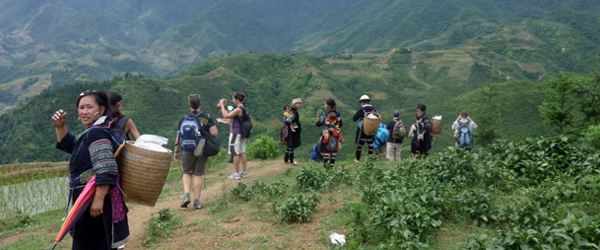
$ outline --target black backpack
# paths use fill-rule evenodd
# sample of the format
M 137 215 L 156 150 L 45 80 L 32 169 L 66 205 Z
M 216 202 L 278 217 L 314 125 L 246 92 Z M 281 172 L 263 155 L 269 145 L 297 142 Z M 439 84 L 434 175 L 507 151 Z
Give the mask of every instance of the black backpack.
M 109 129 L 110 134 L 112 135 L 114 139 L 119 145 L 124 143 L 125 141 L 129 140 L 129 138 L 127 134 L 124 130 L 125 126 L 129 119 L 128 117 L 122 117 L 115 123 L 111 124 L 110 128 Z
M 241 134 L 242 138 L 249 138 L 251 134 L 253 127 L 250 116 L 246 107 L 243 107 L 242 110 L 243 113 L 241 121 Z

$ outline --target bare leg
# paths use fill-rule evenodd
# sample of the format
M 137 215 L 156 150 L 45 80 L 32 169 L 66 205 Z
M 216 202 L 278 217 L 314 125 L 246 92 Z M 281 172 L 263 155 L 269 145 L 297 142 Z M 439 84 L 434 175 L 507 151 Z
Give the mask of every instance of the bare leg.
M 241 157 L 242 166 L 242 170 L 245 171 L 247 170 L 247 154 L 245 153 L 241 153 L 239 157 Z M 239 159 L 238 161 L 238 168 L 237 166 L 236 171 L 239 170 Z
M 184 193 L 190 193 L 190 188 L 192 180 L 191 175 L 189 174 L 183 174 L 183 187 Z
M 233 163 L 235 168 L 235 172 L 237 173 L 241 172 L 239 171 L 240 165 L 240 155 L 234 155 L 233 159 Z
M 194 176 L 194 199 L 199 200 L 202 190 L 204 175 L 202 176 Z M 188 188 L 189 190 L 189 186 L 188 184 Z

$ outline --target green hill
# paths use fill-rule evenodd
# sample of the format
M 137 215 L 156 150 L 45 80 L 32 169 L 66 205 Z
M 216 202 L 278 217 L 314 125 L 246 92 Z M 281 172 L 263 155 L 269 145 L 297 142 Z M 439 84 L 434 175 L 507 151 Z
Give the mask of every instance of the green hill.
M 420 63 L 417 70 L 409 67 L 411 58 L 417 57 L 400 51 L 387 51 L 380 54 L 356 54 L 350 59 L 335 57 L 313 57 L 298 55 L 289 56 L 260 53 L 246 53 L 211 59 L 177 77 L 166 80 L 157 80 L 133 76 L 97 83 L 79 83 L 48 90 L 0 116 L 0 164 L 30 161 L 53 161 L 66 160 L 68 156 L 54 148 L 55 134 L 50 117 L 56 109 L 63 108 L 69 113 L 68 126 L 74 132 L 83 132 L 83 127 L 77 124 L 74 104 L 77 94 L 87 89 L 101 89 L 120 92 L 124 98 L 124 113 L 133 119 L 142 133 L 162 135 L 170 138 L 171 149 L 178 120 L 187 112 L 187 94 L 196 93 L 201 94 L 204 111 L 216 115 L 214 107 L 220 98 L 229 99 L 233 91 L 244 91 L 247 95 L 247 103 L 254 118 L 255 127 L 254 138 L 262 133 L 277 138 L 281 124 L 282 106 L 298 96 L 304 100 L 300 113 L 303 126 L 302 145 L 298 152 L 299 158 L 306 158 L 321 131 L 314 125 L 317 109 L 322 109 L 325 97 L 335 98 L 344 121 L 343 133 L 346 141 L 340 155 L 341 160 L 352 156 L 356 124 L 350 119 L 359 107 L 357 101 L 361 94 L 369 94 L 386 122 L 394 109 L 402 110 L 402 118 L 408 123 L 413 120 L 415 107 L 419 103 L 427 103 L 429 115 L 443 115 L 446 121 L 445 131 L 449 131 L 450 122 L 462 108 L 471 109 L 475 120 L 485 111 L 476 109 L 481 105 L 476 89 L 496 80 L 489 67 L 481 66 L 473 67 L 467 71 L 472 82 L 464 82 L 463 75 L 451 76 L 452 67 L 437 67 L 435 63 Z M 501 132 L 508 138 L 519 138 L 523 136 L 522 131 L 527 130 L 528 137 L 548 134 L 549 130 L 541 121 L 537 108 L 543 97 L 544 84 L 527 81 L 512 81 L 500 85 L 499 109 L 502 119 Z M 445 132 L 436 140 L 435 151 L 451 145 L 450 132 Z M 227 127 L 219 125 L 220 139 L 225 142 L 228 131 Z
M 16 1 L 0 0 L 0 107 L 20 103 L 48 88 L 54 88 L 70 82 L 100 81 L 129 72 L 151 78 L 162 78 L 175 75 L 213 57 L 222 57 L 235 53 L 251 51 L 321 55 L 335 53 L 351 54 L 364 53 L 379 53 L 393 49 L 410 48 L 414 52 L 425 53 L 426 57 L 412 54 L 423 62 L 438 61 L 433 67 L 437 72 L 449 66 L 447 74 L 461 74 L 468 71 L 471 65 L 481 66 L 498 81 L 506 79 L 522 79 L 539 80 L 559 71 L 586 73 L 598 66 L 598 50 L 597 42 L 600 38 L 600 27 L 597 22 L 600 5 L 597 1 L 554 0 L 532 1 L 453 0 L 440 2 L 432 0 L 372 1 L 363 0 L 297 1 L 252 0 L 248 1 L 222 0 L 180 1 L 133 1 L 113 0 L 101 2 L 64 0 L 52 1 Z M 440 57 L 458 56 L 464 59 L 459 70 Z M 474 83 L 476 79 L 459 78 L 455 80 Z M 419 74 L 424 68 L 416 64 Z

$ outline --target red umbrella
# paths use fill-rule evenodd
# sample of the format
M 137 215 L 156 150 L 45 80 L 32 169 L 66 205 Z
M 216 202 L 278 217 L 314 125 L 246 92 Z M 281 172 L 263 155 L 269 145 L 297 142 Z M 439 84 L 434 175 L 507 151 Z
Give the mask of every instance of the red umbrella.
M 75 224 L 78 220 L 83 214 L 92 201 L 92 198 L 95 193 L 96 189 L 95 180 L 96 176 L 94 174 L 90 179 L 85 186 L 83 190 L 75 202 L 67 215 L 59 232 L 55 240 L 52 250 L 54 250 L 58 243 L 66 236 L 67 232 L 73 228 Z M 121 144 L 114 154 L 114 157 L 117 158 L 124 146 L 124 144 Z
M 73 205 L 66 218 L 57 236 L 54 244 L 51 250 L 54 250 L 58 243 L 64 238 L 68 231 L 74 227 L 76 221 L 82 216 L 86 209 L 90 204 L 93 199 L 92 198 L 96 190 L 95 181 L 96 176 L 94 174 L 87 183 L 83 190 Z

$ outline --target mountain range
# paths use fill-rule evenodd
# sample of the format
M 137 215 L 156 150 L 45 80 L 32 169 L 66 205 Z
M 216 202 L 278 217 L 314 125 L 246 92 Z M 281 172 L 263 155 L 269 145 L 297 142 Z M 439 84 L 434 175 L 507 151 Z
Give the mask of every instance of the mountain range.
M 541 79 L 554 72 L 563 71 L 585 73 L 597 66 L 598 42 L 600 38 L 600 28 L 597 22 L 600 4 L 592 0 L 543 0 L 539 1 L 489 0 L 452 0 L 446 1 L 424 0 L 385 0 L 379 1 L 357 0 L 306 1 L 284 0 L 176 0 L 172 1 L 112 0 L 28 0 L 18 1 L 0 0 L 0 107 L 14 105 L 40 93 L 44 89 L 78 81 L 100 81 L 130 73 L 156 78 L 172 77 L 210 58 L 248 51 L 321 55 L 407 48 L 423 52 L 444 49 L 463 51 L 480 63 L 491 65 L 499 72 L 509 71 L 511 78 Z
M 595 1 L 517 1 L 459 0 L 441 1 L 423 0 L 374 1 L 354 0 L 310 1 L 270 0 L 133 1 L 115 0 L 35 0 L 13 1 L 0 0 L 0 141 L 0 164 L 30 161 L 65 161 L 68 156 L 54 149 L 54 131 L 49 118 L 57 108 L 66 109 L 70 115 L 68 126 L 76 133 L 84 130 L 77 122 L 74 101 L 77 94 L 87 89 L 101 89 L 120 92 L 125 98 L 124 113 L 134 119 L 142 132 L 173 138 L 178 119 L 186 112 L 186 96 L 198 92 L 202 97 L 205 111 L 215 114 L 213 106 L 221 98 L 229 98 L 234 91 L 246 91 L 258 134 L 278 137 L 282 106 L 298 96 L 305 101 L 300 113 L 304 124 L 302 146 L 297 154 L 306 156 L 320 131 L 313 126 L 316 109 L 322 108 L 324 97 L 334 97 L 345 120 L 344 134 L 348 142 L 353 140 L 356 125 L 350 119 L 358 107 L 356 100 L 363 94 L 369 94 L 386 121 L 393 110 L 398 109 L 407 123 L 413 122 L 416 103 L 426 103 L 432 115 L 442 115 L 451 121 L 463 107 L 471 110 L 474 119 L 491 111 L 482 108 L 486 103 L 480 96 L 480 89 L 494 83 L 501 92 L 496 98 L 498 116 L 502 117 L 498 127 L 505 139 L 555 134 L 551 128 L 544 124 L 537 108 L 545 97 L 545 81 L 558 71 L 586 74 L 599 66 L 600 4 Z M 451 137 L 441 136 L 436 139 L 436 151 L 453 144 Z M 340 153 L 340 159 L 351 158 L 352 146 L 349 142 Z M 227 127 L 220 127 L 220 140 L 225 141 Z

